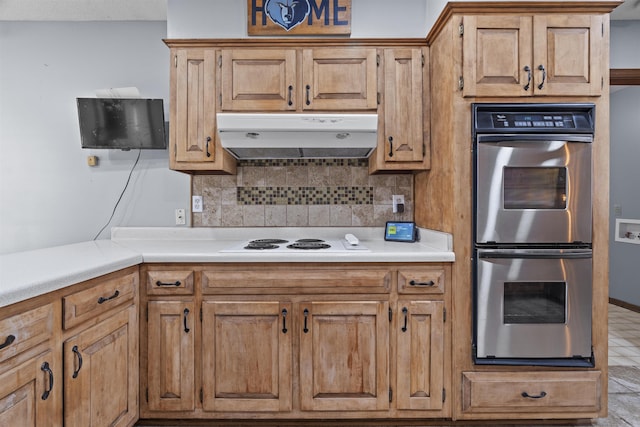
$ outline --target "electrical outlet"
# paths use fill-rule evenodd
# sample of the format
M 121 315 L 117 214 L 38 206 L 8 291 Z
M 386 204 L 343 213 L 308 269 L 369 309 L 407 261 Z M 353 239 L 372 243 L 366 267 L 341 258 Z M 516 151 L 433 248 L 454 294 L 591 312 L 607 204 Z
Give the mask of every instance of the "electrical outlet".
M 403 195 L 392 195 L 392 199 L 393 213 L 403 213 L 404 211 L 405 206 L 404 197 Z
M 192 212 L 196 213 L 200 213 L 203 212 L 203 200 L 202 196 L 192 196 Z
M 176 225 L 185 225 L 186 223 L 185 210 L 180 208 L 175 210 L 175 221 Z

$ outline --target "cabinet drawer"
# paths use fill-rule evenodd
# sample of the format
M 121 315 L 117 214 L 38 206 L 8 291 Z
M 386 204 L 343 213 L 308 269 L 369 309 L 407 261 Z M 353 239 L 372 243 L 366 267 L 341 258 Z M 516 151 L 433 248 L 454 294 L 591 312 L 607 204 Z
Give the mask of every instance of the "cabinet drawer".
M 138 283 L 138 269 L 128 274 L 118 277 L 112 278 L 98 279 L 97 284 L 86 289 L 74 293 L 63 298 L 64 329 L 68 329 L 73 327 L 122 305 L 133 301 Z
M 339 292 L 362 293 L 387 293 L 390 287 L 391 279 L 391 272 L 386 268 L 371 268 L 367 270 L 347 267 L 319 268 L 288 265 L 284 266 L 268 267 L 261 265 L 254 268 L 246 266 L 228 267 L 222 267 L 218 269 L 202 271 L 202 285 L 203 293 L 247 293 L 248 291 L 272 294 L 277 293 L 334 293 Z
M 568 372 L 521 372 L 487 373 L 469 372 L 463 373 L 463 411 L 476 413 L 491 412 L 533 412 L 598 411 L 600 407 L 601 381 L 601 373 L 597 371 Z
M 0 320 L 0 363 L 37 345 L 38 344 L 48 340 L 52 335 L 53 331 L 53 304 L 48 304 L 43 306 Z
M 421 268 L 399 269 L 398 274 L 398 292 L 404 294 L 440 294 L 444 293 L 446 276 L 445 269 L 441 267 L 435 268 Z
M 193 294 L 194 286 L 194 272 L 191 270 L 160 270 L 156 271 L 147 271 L 146 280 L 146 291 L 148 295 L 189 295 Z

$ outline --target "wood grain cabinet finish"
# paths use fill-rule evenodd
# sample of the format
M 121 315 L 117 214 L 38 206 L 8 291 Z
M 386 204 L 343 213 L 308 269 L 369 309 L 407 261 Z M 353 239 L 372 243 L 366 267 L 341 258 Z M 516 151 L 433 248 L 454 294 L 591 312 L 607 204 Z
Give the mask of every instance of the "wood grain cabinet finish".
M 178 48 L 171 50 L 170 87 L 170 117 L 171 121 L 169 155 L 171 169 L 189 172 L 204 171 L 223 173 L 236 173 L 236 161 L 221 147 L 216 128 L 216 51 L 212 48 Z
M 296 49 L 223 49 L 221 53 L 221 111 L 296 111 L 298 104 L 297 99 L 300 92 L 297 81 Z
M 133 304 L 135 298 L 138 292 L 138 287 L 139 279 L 137 270 L 120 277 L 111 277 L 94 281 L 95 285 L 63 297 L 64 327 L 67 330 L 79 325 L 84 324 L 89 320 L 96 321 L 111 315 L 114 310 L 120 308 L 125 304 Z
M 587 416 L 594 416 L 600 408 L 601 396 L 600 379 L 601 375 L 600 371 L 577 372 L 524 372 L 463 372 L 462 404 L 464 411 L 476 413 L 518 413 L 521 417 L 528 413 L 535 419 L 541 412 L 548 413 L 583 413 Z
M 0 373 L 4 362 L 12 358 L 37 346 L 37 345 L 50 340 L 52 336 L 54 327 L 54 308 L 53 304 L 47 304 L 22 313 L 0 320 Z
M 431 294 L 444 294 L 446 290 L 445 284 L 447 277 L 445 270 L 439 267 L 426 267 L 417 268 L 402 268 L 398 270 L 398 294 L 416 294 L 420 295 Z
M 226 111 L 298 111 L 313 110 L 324 111 L 373 110 L 377 109 L 377 68 L 375 48 L 325 48 L 319 47 L 299 50 L 293 48 L 239 49 L 223 49 L 221 55 L 221 110 Z M 296 64 L 301 60 L 301 68 Z
M 463 96 L 492 96 L 600 96 L 603 86 L 600 59 L 604 37 L 603 17 L 599 15 L 495 15 L 463 17 Z
M 399 316 L 398 323 L 396 351 L 397 363 L 397 408 L 403 410 L 442 410 L 445 399 L 444 373 L 444 301 L 423 301 L 399 300 L 397 314 Z
M 146 295 L 163 296 L 188 295 L 192 295 L 194 291 L 194 274 L 193 270 L 152 270 L 146 272 Z
M 300 343 L 299 361 L 300 367 L 300 403 L 302 411 L 369 411 L 389 409 L 389 323 L 388 316 L 389 304 L 385 301 L 341 301 L 319 302 L 300 302 L 297 312 L 299 323 L 297 327 Z
M 61 368 L 57 357 L 49 350 L 12 368 L 0 375 L 0 426 L 10 426 L 55 427 L 62 425 L 61 415 L 62 387 Z
M 292 337 L 294 333 L 290 322 L 292 317 L 291 304 L 274 301 L 207 301 L 202 303 L 202 317 L 203 399 L 202 403 L 204 411 L 229 412 L 283 412 L 292 410 Z
M 137 307 L 132 305 L 96 325 L 66 340 L 63 347 L 64 369 L 64 418 L 66 426 L 130 426 L 138 417 L 138 334 Z
M 195 407 L 195 341 L 197 312 L 192 301 L 149 301 L 147 307 L 148 311 L 146 361 L 146 380 L 145 393 L 148 409 L 152 411 L 193 411 Z

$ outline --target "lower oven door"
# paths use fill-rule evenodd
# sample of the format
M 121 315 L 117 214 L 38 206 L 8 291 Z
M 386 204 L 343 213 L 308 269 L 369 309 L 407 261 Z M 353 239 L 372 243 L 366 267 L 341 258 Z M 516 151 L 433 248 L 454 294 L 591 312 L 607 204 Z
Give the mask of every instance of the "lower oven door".
M 554 364 L 540 359 L 573 359 L 579 366 L 579 360 L 591 358 L 592 262 L 592 249 L 550 249 L 510 250 L 482 249 L 477 251 L 476 261 L 475 303 L 476 363 L 507 364 Z M 565 360 L 562 365 L 572 365 L 571 361 Z

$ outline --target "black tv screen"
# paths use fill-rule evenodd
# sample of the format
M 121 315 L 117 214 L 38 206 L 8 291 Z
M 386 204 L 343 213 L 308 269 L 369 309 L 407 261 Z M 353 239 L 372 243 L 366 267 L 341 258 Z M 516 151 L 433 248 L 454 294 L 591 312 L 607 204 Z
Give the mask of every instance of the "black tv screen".
M 81 141 L 82 148 L 99 149 L 119 149 L 123 150 L 138 149 L 166 149 L 163 99 L 103 98 L 77 98 L 77 103 Z

